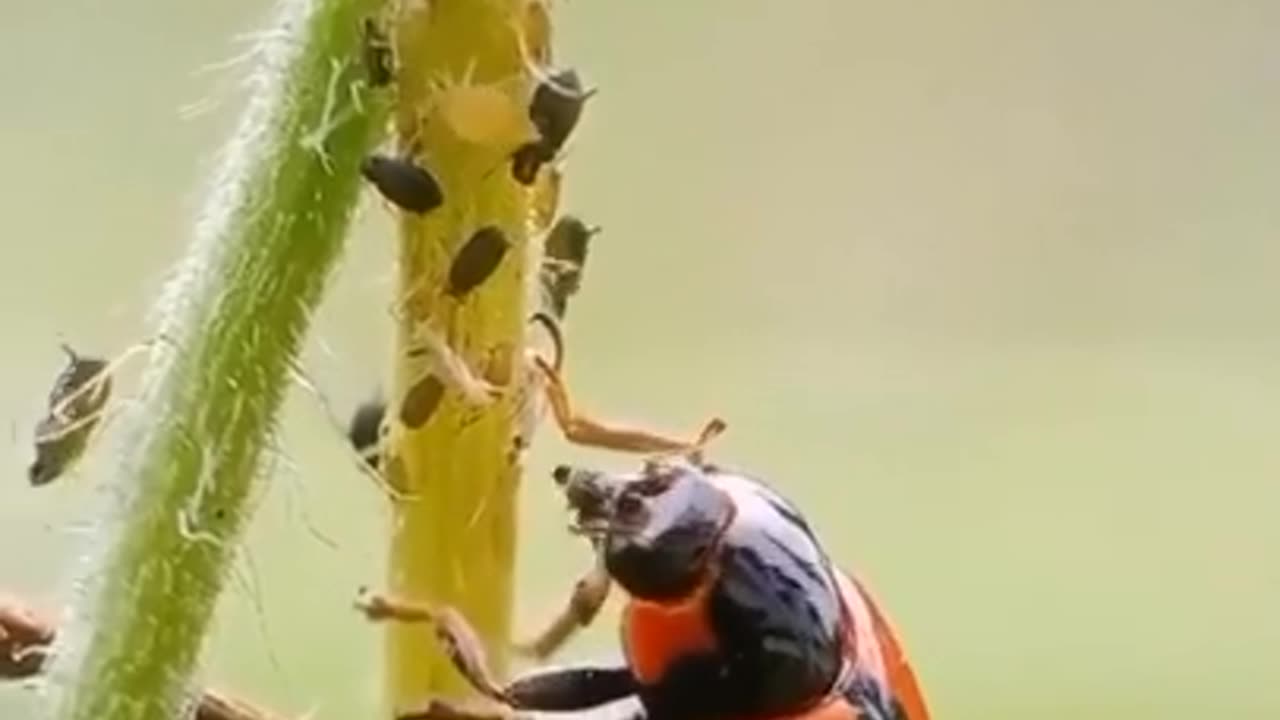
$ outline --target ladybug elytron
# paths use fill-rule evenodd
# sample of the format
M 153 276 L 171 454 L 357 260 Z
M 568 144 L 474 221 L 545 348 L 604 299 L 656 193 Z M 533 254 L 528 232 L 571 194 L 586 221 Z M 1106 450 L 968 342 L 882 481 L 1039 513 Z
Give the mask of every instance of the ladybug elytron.
M 684 444 L 685 453 L 646 462 L 638 473 L 617 474 L 560 465 L 553 474 L 573 514 L 572 530 L 592 541 L 598 564 L 579 582 L 567 610 L 539 638 L 521 648 L 528 654 L 544 659 L 597 614 L 614 582 L 628 594 L 621 625 L 625 664 L 537 670 L 504 685 L 493 679 L 474 633 L 457 612 L 372 596 L 361 605 L 370 618 L 431 622 L 458 669 L 480 693 L 504 707 L 490 713 L 437 700 L 399 719 L 491 720 L 511 717 L 512 711 L 556 712 L 585 710 L 632 697 L 640 702 L 635 720 L 930 720 L 925 701 L 897 636 L 875 601 L 858 581 L 835 566 L 800 511 L 766 484 L 701 461 L 701 445 L 725 426 L 713 420 L 698 441 Z M 625 438 L 654 438 L 579 419 L 576 442 L 646 451 L 680 444 L 672 440 L 627 442 Z M 575 426 L 559 376 L 549 374 L 551 403 L 562 429 Z

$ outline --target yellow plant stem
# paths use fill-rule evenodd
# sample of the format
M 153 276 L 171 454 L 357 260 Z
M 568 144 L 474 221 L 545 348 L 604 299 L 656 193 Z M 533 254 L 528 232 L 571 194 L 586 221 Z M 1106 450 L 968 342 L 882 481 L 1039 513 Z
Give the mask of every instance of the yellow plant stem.
M 388 589 L 394 595 L 455 606 L 478 629 L 496 673 L 504 673 L 511 624 L 516 543 L 516 504 L 520 470 L 514 449 L 526 376 L 522 371 L 530 273 L 535 272 L 528 237 L 530 190 L 513 181 L 507 157 L 526 131 L 527 102 L 534 80 L 526 70 L 517 33 L 529 5 L 523 0 L 437 0 L 405 4 L 394 24 L 398 93 L 396 127 L 401 151 L 434 174 L 443 191 L 444 204 L 422 216 L 403 214 L 399 246 L 400 321 L 396 339 L 394 386 L 387 415 L 392 421 L 385 455 L 387 480 L 411 498 L 394 501 Z M 386 626 L 387 698 L 394 711 L 416 707 L 432 696 L 467 697 L 466 686 L 444 657 L 428 625 L 395 623 Z M 397 421 L 401 400 L 432 366 L 430 353 L 421 353 L 423 333 L 434 333 L 475 377 L 502 389 L 502 394 L 485 406 L 469 399 L 455 378 L 446 377 L 444 397 L 422 426 L 412 429 Z M 490 224 L 500 229 L 511 244 L 496 271 L 475 289 L 457 299 L 444 292 L 452 257 L 473 233 Z

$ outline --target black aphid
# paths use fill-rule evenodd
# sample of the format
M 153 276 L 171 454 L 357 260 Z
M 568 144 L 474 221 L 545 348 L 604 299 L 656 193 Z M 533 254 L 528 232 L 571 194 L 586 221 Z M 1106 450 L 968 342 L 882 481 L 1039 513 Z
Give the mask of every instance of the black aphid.
M 427 169 L 406 158 L 394 158 L 376 153 L 369 156 L 362 162 L 360 170 L 363 177 L 374 185 L 385 198 L 404 210 L 423 215 L 443 204 L 443 192 L 435 176 Z
M 563 215 L 555 224 L 548 234 L 545 244 L 545 257 L 552 259 L 575 264 L 580 266 L 585 264 L 590 240 L 602 230 L 599 226 L 590 226 L 574 215 Z
M 372 17 L 364 20 L 362 42 L 363 58 L 370 84 L 374 87 L 383 87 L 391 83 L 393 76 L 394 57 L 391 44 L 387 36 Z
M 541 272 L 541 280 L 545 300 L 556 318 L 563 318 L 566 311 L 568 300 L 579 291 L 591 238 L 602 230 L 599 226 L 589 226 L 575 216 L 567 215 L 560 218 L 549 233 L 545 242 L 544 260 Z
M 380 458 L 380 448 L 386 404 L 380 396 L 359 404 L 351 416 L 347 431 L 347 436 L 354 450 L 374 469 L 378 469 Z
M 464 296 L 486 281 L 496 270 L 509 249 L 509 243 L 504 233 L 497 226 L 489 225 L 478 229 L 462 246 L 455 255 L 450 266 L 447 283 L 447 293 L 457 298 Z
M 399 416 L 401 423 L 410 429 L 417 429 L 423 426 L 435 412 L 443 398 L 445 387 L 441 379 L 434 374 L 427 374 L 409 389 L 401 404 Z
M 35 432 L 35 459 L 27 470 L 30 485 L 37 486 L 48 484 L 64 474 L 80 459 L 88 445 L 91 435 L 100 422 L 112 390 L 111 376 L 104 374 L 109 364 L 103 359 L 78 355 L 70 346 L 62 345 L 68 359 L 68 364 L 57 377 L 48 398 L 46 414 L 37 425 Z
M 585 101 L 596 91 L 584 91 L 577 73 L 572 69 L 566 69 L 542 80 L 535 90 L 529 109 L 530 118 L 541 137 L 518 148 L 512 155 L 512 176 L 521 184 L 528 185 L 532 183 L 542 165 L 554 159 L 579 121 Z

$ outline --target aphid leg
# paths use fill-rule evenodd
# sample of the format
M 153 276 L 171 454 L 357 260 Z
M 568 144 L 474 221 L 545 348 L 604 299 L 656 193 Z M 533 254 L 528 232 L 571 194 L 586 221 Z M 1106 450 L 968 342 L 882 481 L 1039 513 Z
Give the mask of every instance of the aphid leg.
M 34 438 L 36 443 L 41 444 L 55 443 L 91 425 L 96 425 L 109 411 L 103 406 L 91 412 L 79 417 L 64 425 L 60 425 L 48 432 L 37 433 Z
M 447 384 L 459 391 L 468 402 L 477 407 L 484 407 L 491 404 L 503 391 L 480 377 L 448 343 L 444 336 L 424 322 L 419 325 L 415 333 L 421 344 L 409 351 L 411 357 L 428 356 Z
M 569 600 L 552 622 L 532 640 L 515 643 L 514 650 L 520 655 L 541 661 L 548 659 L 561 648 L 580 630 L 590 625 L 598 615 L 610 592 L 613 583 L 598 553 L 597 559 L 590 570 L 576 582 Z
M 49 409 L 49 415 L 66 420 L 66 412 L 69 407 L 91 393 L 98 394 L 108 389 L 111 378 L 118 369 L 131 358 L 144 350 L 150 349 L 158 338 L 136 343 L 123 351 L 77 387 L 61 397 Z M 67 344 L 62 343 L 61 348 L 72 364 L 84 359 Z
M 401 502 L 417 501 L 418 497 L 400 490 L 394 486 L 384 473 L 381 467 L 376 467 L 368 461 L 366 455 L 347 442 L 343 444 L 347 451 L 357 461 L 357 466 L 377 487 L 380 491 L 393 500 Z M 295 359 L 288 366 L 292 379 L 316 400 L 332 427 L 341 432 L 343 429 L 325 394 L 311 378 L 299 362 Z M 365 451 L 371 453 L 379 453 L 382 449 L 380 440 L 378 445 Z
M 704 446 L 724 431 L 727 425 L 721 418 L 713 418 L 706 423 L 696 438 L 692 440 L 654 433 L 642 429 L 612 425 L 574 412 L 562 375 L 541 356 L 534 356 L 533 361 L 545 377 L 545 392 L 557 423 L 567 440 L 581 446 L 629 452 L 657 454 L 677 454 L 699 457 Z

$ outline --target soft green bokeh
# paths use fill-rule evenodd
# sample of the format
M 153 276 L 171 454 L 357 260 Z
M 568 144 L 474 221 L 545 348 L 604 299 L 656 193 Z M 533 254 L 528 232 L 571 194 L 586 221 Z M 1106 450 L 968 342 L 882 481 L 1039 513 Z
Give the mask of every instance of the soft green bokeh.
M 604 226 L 572 324 L 570 379 L 586 408 L 674 429 L 692 428 L 714 411 L 732 422 L 716 456 L 764 473 L 807 508 L 843 562 L 866 573 L 904 630 L 939 719 L 1280 717 L 1273 648 L 1280 642 L 1280 526 L 1274 521 L 1280 475 L 1280 290 L 1274 278 L 1280 261 L 1279 4 L 1231 2 L 1005 3 L 728 0 L 702 3 L 559 3 L 559 54 L 602 88 L 573 147 L 565 206 Z M 24 485 L 31 427 L 60 361 L 59 338 L 88 351 L 117 352 L 141 337 L 143 316 L 165 272 L 182 252 L 211 162 L 238 109 L 237 69 L 195 71 L 245 50 L 233 35 L 259 27 L 266 3 L 71 2 L 0 4 L 0 124 L 3 321 L 9 339 L 0 391 L 10 480 L 0 485 L 0 586 L 57 605 L 112 453 L 108 442 L 72 480 L 36 491 Z M 376 635 L 348 609 L 356 586 L 381 580 L 383 500 L 352 465 L 321 403 L 299 388 L 280 442 L 288 457 L 253 529 L 253 545 L 210 652 L 209 677 L 294 714 L 318 706 L 321 718 L 362 718 L 378 692 Z M 370 200 L 356 241 L 317 323 L 307 367 L 339 415 L 367 394 L 388 366 L 391 222 Z M 530 463 L 521 564 L 522 626 L 549 615 L 588 556 L 567 534 L 546 471 L 562 458 L 624 466 L 628 459 L 571 449 L 547 431 Z M 606 617 L 570 656 L 610 653 L 615 634 Z M 0 717 L 24 717 L 29 692 L 0 688 Z M 213 100 L 211 111 L 183 120 L 182 105 Z M 138 376 L 134 365 L 119 388 L 126 395 Z

